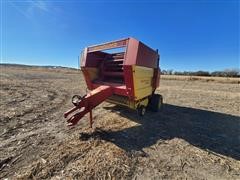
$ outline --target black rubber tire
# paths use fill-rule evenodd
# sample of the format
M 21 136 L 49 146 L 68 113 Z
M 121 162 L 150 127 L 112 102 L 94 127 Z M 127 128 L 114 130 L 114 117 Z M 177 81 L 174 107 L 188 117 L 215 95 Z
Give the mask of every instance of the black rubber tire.
M 157 111 L 161 110 L 163 103 L 163 99 L 161 95 L 159 94 L 153 94 L 150 98 L 148 106 L 149 109 L 154 112 L 159 112 Z
M 137 108 L 137 112 L 139 116 L 144 116 L 146 112 L 146 107 L 142 105 Z

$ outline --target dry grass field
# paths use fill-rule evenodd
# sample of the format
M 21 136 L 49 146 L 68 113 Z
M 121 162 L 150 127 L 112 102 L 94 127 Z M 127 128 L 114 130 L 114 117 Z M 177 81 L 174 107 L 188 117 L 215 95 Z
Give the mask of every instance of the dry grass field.
M 1 66 L 0 79 L 0 94 L 1 98 L 0 105 L 0 178 L 19 179 L 73 179 L 172 179 L 240 179 L 240 94 L 239 79 L 229 80 L 218 78 L 209 80 L 179 77 L 172 77 L 163 76 L 160 83 L 160 88 L 156 91 L 163 95 L 165 104 L 161 112 L 155 113 L 147 112 L 144 117 L 138 117 L 135 111 L 107 103 L 103 103 L 93 111 L 94 119 L 94 129 L 88 128 L 88 117 L 84 117 L 75 128 L 69 130 L 63 117 L 63 113 L 72 107 L 71 98 L 73 94 L 84 94 L 86 86 L 80 71 L 56 68 L 57 69 Z
M 231 83 L 240 84 L 240 78 L 224 77 L 217 77 L 201 76 L 190 76 L 180 75 L 182 76 L 176 75 L 162 75 L 162 79 L 167 80 L 179 80 L 194 81 L 196 80 L 204 82 L 212 82 L 227 83 Z

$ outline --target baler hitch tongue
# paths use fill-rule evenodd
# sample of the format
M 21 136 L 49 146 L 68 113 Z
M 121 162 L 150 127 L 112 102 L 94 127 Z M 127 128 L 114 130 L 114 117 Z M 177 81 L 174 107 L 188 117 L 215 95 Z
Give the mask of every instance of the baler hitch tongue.
M 78 95 L 74 95 L 72 98 L 72 103 L 73 103 L 75 107 L 64 113 L 64 117 L 67 118 L 68 126 L 72 126 L 76 125 L 81 118 L 86 114 L 89 112 L 90 114 L 90 126 L 91 128 L 93 123 L 92 118 L 92 109 L 101 103 L 113 94 L 112 90 L 113 89 L 109 86 L 102 85 L 98 87 L 82 97 Z

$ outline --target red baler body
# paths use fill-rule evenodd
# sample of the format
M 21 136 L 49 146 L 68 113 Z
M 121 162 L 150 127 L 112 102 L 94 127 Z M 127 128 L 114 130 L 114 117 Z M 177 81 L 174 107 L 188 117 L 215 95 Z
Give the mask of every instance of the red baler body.
M 72 125 L 76 124 L 87 112 L 90 112 L 90 119 L 92 119 L 91 110 L 105 100 L 109 100 L 111 102 L 128 106 L 131 108 L 136 108 L 141 103 L 146 105 L 147 101 L 146 100 L 156 89 L 159 85 L 160 74 L 159 63 L 159 56 L 158 52 L 150 48 L 134 38 L 125 38 L 125 39 L 114 41 L 85 48 L 81 58 L 81 69 L 85 79 L 88 89 L 92 91 L 86 95 L 76 107 L 65 113 L 65 118 L 75 111 L 83 108 L 85 109 L 68 118 L 68 122 Z M 121 52 L 107 52 L 108 49 L 121 49 Z M 148 71 L 152 75 L 148 76 Z

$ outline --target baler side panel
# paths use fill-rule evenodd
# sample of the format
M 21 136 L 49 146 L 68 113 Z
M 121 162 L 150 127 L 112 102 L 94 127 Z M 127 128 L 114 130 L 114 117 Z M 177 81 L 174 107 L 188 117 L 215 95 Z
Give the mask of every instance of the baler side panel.
M 133 67 L 131 66 L 125 65 L 124 68 L 124 75 L 126 87 L 127 94 L 129 98 L 129 99 L 134 100 L 135 95 L 134 92 L 134 88 L 133 73 Z
M 145 45 L 141 42 L 139 42 L 138 51 L 136 61 L 136 65 L 138 66 L 142 66 L 152 68 L 157 68 L 158 66 L 158 53 L 152 49 Z
M 160 81 L 160 77 L 161 73 L 160 68 L 155 68 L 154 71 L 153 82 L 152 83 L 153 89 L 155 89 L 159 87 Z
M 83 62 L 82 67 L 99 67 L 99 66 L 103 60 L 108 54 L 103 52 L 93 52 L 87 53 L 86 51 L 83 53 L 86 53 L 85 59 L 86 58 L 84 62 L 83 60 L 84 64 Z
M 152 94 L 153 89 L 152 84 L 153 77 L 154 73 L 154 69 L 152 68 L 145 67 L 141 66 L 133 66 L 133 74 L 134 90 L 135 100 L 139 100 Z
M 92 81 L 97 79 L 99 75 L 99 69 L 91 67 L 82 67 L 81 70 L 85 78 L 85 79 L 88 89 L 92 90 L 94 88 L 92 82 Z
M 139 41 L 135 40 L 134 38 L 130 38 L 127 46 L 126 52 L 124 65 L 135 65 L 136 63 L 137 56 L 138 50 Z

